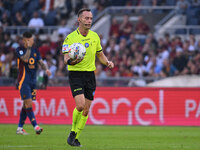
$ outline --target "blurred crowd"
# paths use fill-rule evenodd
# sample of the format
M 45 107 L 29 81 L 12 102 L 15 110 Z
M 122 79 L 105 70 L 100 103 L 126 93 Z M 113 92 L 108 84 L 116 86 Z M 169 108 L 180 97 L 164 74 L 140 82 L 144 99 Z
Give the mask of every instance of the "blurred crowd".
M 141 0 L 74 0 L 76 1 L 70 0 L 8 0 L 0 0 L 0 25 L 7 26 L 21 26 L 38 27 L 51 26 L 60 25 L 62 19 L 67 21 L 71 16 L 77 13 L 80 8 L 87 7 L 91 9 L 94 17 L 95 17 L 107 7 L 110 6 L 126 6 L 124 7 L 134 6 L 177 6 L 179 13 L 184 13 L 190 5 L 200 7 L 200 1 L 198 0 Z
M 103 35 L 99 35 L 101 39 L 102 48 L 108 59 L 113 61 L 115 65 L 114 69 L 111 70 L 102 65 L 97 60 L 96 65 L 97 68 L 95 72 L 97 76 L 101 78 L 114 77 L 165 77 L 188 74 L 200 74 L 200 40 L 193 35 L 183 38 L 166 33 L 163 38 L 156 39 L 148 24 L 144 19 L 143 16 L 139 16 L 136 22 L 131 22 L 128 15 L 124 15 L 121 22 L 117 20 L 113 16 L 108 40 L 104 39 Z M 52 40 L 50 36 L 44 40 L 41 38 L 39 33 L 35 33 L 35 43 L 34 47 L 38 48 L 42 57 L 52 73 L 52 75 L 49 79 L 49 84 L 55 84 L 55 77 L 64 77 L 68 76 L 67 68 L 63 61 L 63 56 L 61 52 L 63 42 L 67 34 L 71 32 L 71 29 L 65 27 L 67 20 L 71 13 L 72 12 L 77 13 L 78 8 L 83 7 L 88 7 L 84 0 L 77 0 L 76 2 L 69 0 L 61 0 L 57 1 L 49 0 L 12 0 L 10 1 L 0 0 L 0 71 L 0 76 L 3 76 L 17 78 L 17 67 L 15 49 L 19 46 L 23 44 L 22 38 L 17 35 L 12 39 L 11 33 L 3 31 L 3 26 L 32 26 L 37 25 L 41 26 L 54 25 L 61 25 L 58 31 L 59 36 L 57 41 Z M 92 12 L 96 15 L 106 7 L 110 6 L 111 4 L 117 6 L 130 5 L 141 6 L 166 4 L 170 1 L 152 0 L 107 0 L 94 0 L 92 3 Z M 45 73 L 39 68 L 38 75 L 38 81 L 44 82 Z M 176 0 L 173 2 L 176 4 Z M 45 3 L 48 1 L 48 5 Z
M 0 21 L 3 26 L 24 26 L 37 27 L 50 26 L 59 25 L 60 21 L 60 20 L 69 18 L 70 15 L 73 10 L 73 9 L 77 9 L 83 6 L 82 0 L 73 2 L 70 0 L 8 0 L 0 0 Z
M 190 35 L 187 39 L 182 39 L 178 36 L 171 38 L 169 34 L 166 33 L 164 37 L 156 40 L 154 36 L 151 32 L 147 24 L 141 15 L 135 25 L 129 21 L 129 16 L 125 15 L 122 22 L 117 22 L 115 18 L 112 19 L 112 24 L 110 30 L 110 36 L 109 40 L 104 39 L 100 34 L 103 50 L 109 59 L 115 63 L 115 68 L 111 70 L 107 69 L 98 62 L 97 63 L 97 68 L 96 72 L 97 76 L 104 77 L 112 76 L 119 77 L 127 77 L 138 76 L 142 77 L 147 76 L 159 76 L 164 77 L 177 75 L 184 74 L 200 74 L 200 40 L 197 40 L 194 35 Z M 35 34 L 35 45 L 39 50 L 43 59 L 44 59 L 52 72 L 52 78 L 55 76 L 67 76 L 67 71 L 66 67 L 63 62 L 63 56 L 61 53 L 62 45 L 65 38 L 61 33 L 58 39 L 56 42 L 52 41 L 50 37 L 44 40 L 41 40 L 39 34 Z M 9 33 L 4 33 L 1 26 L 0 31 L 0 64 L 1 70 L 0 72 L 1 76 L 15 76 L 16 60 L 14 52 L 15 48 L 23 44 L 22 38 L 20 36 L 16 36 L 16 38 L 12 39 Z
M 123 21 L 124 22 L 117 22 L 115 18 L 112 19 L 112 23 L 110 31 L 110 37 L 108 41 L 102 40 L 103 49 L 109 59 L 113 61 L 115 65 L 115 69 L 110 70 L 97 63 L 97 75 L 103 77 L 111 76 L 120 77 L 145 77 L 149 76 L 154 77 L 165 77 L 178 75 L 193 74 L 200 74 L 200 40 L 197 40 L 194 34 L 184 38 L 184 39 L 179 36 L 175 36 L 171 37 L 167 32 L 163 38 L 156 39 L 150 30 L 147 23 L 144 20 L 142 16 L 138 16 L 138 21 L 134 24 L 129 21 L 129 16 L 125 15 Z
M 64 38 L 62 34 L 60 34 L 58 40 L 55 42 L 52 41 L 50 37 L 48 37 L 44 40 L 41 40 L 39 34 L 35 34 L 34 39 L 35 39 L 35 43 L 33 47 L 38 48 L 40 52 L 42 58 L 45 62 L 49 68 L 51 70 L 52 74 L 49 79 L 51 79 L 56 76 L 61 76 L 63 77 L 67 75 L 67 70 L 65 65 L 64 64 L 63 60 L 63 56 L 61 53 L 62 49 L 62 45 L 65 37 Z M 3 76 L 16 78 L 17 76 L 17 58 L 15 53 L 15 49 L 20 46 L 23 46 L 23 41 L 21 36 L 17 36 L 13 39 L 9 33 L 4 33 L 2 27 L 0 27 L 0 76 Z M 38 76 L 39 80 L 43 80 L 44 74 L 44 73 L 39 67 Z

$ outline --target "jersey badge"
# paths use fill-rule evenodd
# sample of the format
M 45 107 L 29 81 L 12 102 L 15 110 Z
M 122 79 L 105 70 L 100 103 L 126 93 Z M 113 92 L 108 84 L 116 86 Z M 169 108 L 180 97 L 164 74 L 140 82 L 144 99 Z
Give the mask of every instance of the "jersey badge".
M 67 53 L 69 50 L 69 45 L 68 44 L 66 45 L 67 44 L 63 45 L 62 49 L 62 53 Z
M 89 43 L 85 43 L 85 47 L 88 48 L 89 47 Z
M 23 50 L 20 50 L 19 53 L 21 55 L 23 55 L 24 51 L 23 53 Z

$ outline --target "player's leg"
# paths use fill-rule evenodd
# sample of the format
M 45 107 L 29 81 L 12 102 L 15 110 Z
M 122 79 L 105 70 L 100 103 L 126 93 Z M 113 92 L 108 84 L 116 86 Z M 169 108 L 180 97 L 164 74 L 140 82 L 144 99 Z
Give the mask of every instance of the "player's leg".
M 67 140 L 67 141 L 69 145 L 73 145 L 74 141 L 75 141 L 76 133 L 77 125 L 81 117 L 81 115 L 85 105 L 85 98 L 83 94 L 78 94 L 80 95 L 76 95 L 74 98 L 76 103 L 76 106 L 73 112 L 72 128 Z
M 37 126 L 37 124 L 34 113 L 32 107 L 32 99 L 30 98 L 28 99 L 26 99 L 24 100 L 25 108 L 27 115 L 30 121 L 34 128 L 35 127 Z
M 84 81 L 85 81 L 84 95 L 85 97 L 85 106 L 83 112 L 79 121 L 77 125 L 76 133 L 77 131 L 76 139 L 74 145 L 75 146 L 81 146 L 81 145 L 78 139 L 81 133 L 81 132 L 84 128 L 88 118 L 88 115 L 91 104 L 94 98 L 94 95 L 96 87 L 96 81 L 95 77 L 94 72 L 86 72 L 86 77 Z
M 76 128 L 77 124 L 80 119 L 81 115 L 85 105 L 85 98 L 83 94 L 79 94 L 81 95 L 78 95 L 74 97 L 76 105 L 76 106 L 73 112 L 73 116 L 72 129 L 71 131 L 75 131 L 76 133 Z
M 72 94 L 75 100 L 76 106 L 73 112 L 72 121 L 72 128 L 67 140 L 68 144 L 72 146 L 75 140 L 76 134 L 76 128 L 78 121 L 80 118 L 82 111 L 84 108 L 85 102 L 85 98 L 83 92 L 84 94 L 83 87 L 83 76 L 81 72 L 77 72 L 71 71 L 69 73 L 69 81 Z
M 27 117 L 27 115 L 25 109 L 24 102 L 20 113 L 20 117 L 19 121 L 18 126 L 19 127 L 23 128 L 23 126 Z
M 16 133 L 17 134 L 25 135 L 27 134 L 23 128 L 24 123 L 27 117 L 26 109 L 24 100 L 23 103 L 23 105 L 20 113 L 20 117 L 18 127 Z M 18 86 L 20 93 L 21 99 L 23 100 L 29 97 L 30 97 L 30 88 L 27 84 L 23 83 L 20 87 Z
M 85 106 L 79 121 L 77 125 L 76 132 L 77 132 L 76 139 L 78 139 L 82 130 L 83 130 L 87 121 L 88 117 L 89 110 L 92 102 L 90 99 L 89 101 L 86 97 L 85 102 Z
M 34 113 L 32 107 L 32 99 L 36 93 L 35 92 L 33 89 L 35 89 L 34 87 L 29 84 L 23 83 L 20 90 L 21 97 L 24 102 L 24 107 L 27 115 L 37 134 L 39 134 L 42 130 L 37 124 Z
M 85 106 L 79 121 L 78 122 L 76 130 L 76 134 L 77 132 L 76 136 L 73 146 L 75 146 L 82 147 L 82 146 L 79 141 L 78 139 L 82 130 L 83 130 L 86 124 L 88 117 L 88 115 L 91 104 L 92 101 L 87 99 L 85 99 Z
M 36 84 L 32 84 L 31 87 L 32 102 L 33 101 L 37 100 L 36 99 Z M 34 127 L 36 134 L 40 134 L 43 130 L 43 128 L 42 128 L 38 125 L 37 125 Z M 35 119 L 36 121 L 36 118 Z
M 32 100 L 30 97 L 29 99 L 25 99 L 24 101 L 25 105 L 25 109 L 28 117 L 30 121 L 36 132 L 36 134 L 40 134 L 41 133 L 43 129 L 38 126 L 36 120 L 32 107 Z
M 25 109 L 24 102 L 20 113 L 20 117 L 17 130 L 16 133 L 17 134 L 23 135 L 27 135 L 28 134 L 23 128 L 23 126 L 27 117 L 27 115 Z

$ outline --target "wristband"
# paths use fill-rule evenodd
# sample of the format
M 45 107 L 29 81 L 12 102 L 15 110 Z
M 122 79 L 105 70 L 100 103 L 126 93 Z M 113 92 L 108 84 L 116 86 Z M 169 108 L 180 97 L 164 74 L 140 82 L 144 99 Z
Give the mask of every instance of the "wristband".
M 70 65 L 71 65 L 71 59 L 68 59 L 67 64 Z

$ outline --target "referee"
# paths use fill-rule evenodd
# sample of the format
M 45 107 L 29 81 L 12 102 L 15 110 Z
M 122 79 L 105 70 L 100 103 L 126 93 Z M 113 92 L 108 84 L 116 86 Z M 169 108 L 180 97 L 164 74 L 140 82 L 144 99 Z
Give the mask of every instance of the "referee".
M 67 140 L 68 144 L 72 146 L 77 146 L 81 147 L 81 145 L 78 139 L 79 139 L 80 134 L 84 127 L 87 121 L 89 109 L 93 100 L 96 87 L 96 81 L 94 71 L 96 69 L 95 65 L 95 61 L 96 55 L 101 63 L 105 65 L 110 68 L 113 68 L 114 66 L 113 62 L 109 61 L 104 54 L 102 50 L 100 39 L 97 33 L 90 30 L 92 23 L 93 16 L 90 9 L 84 8 L 79 10 L 78 17 L 79 27 L 74 31 L 67 36 L 63 44 L 62 52 L 64 55 L 64 62 L 68 65 L 69 75 L 69 81 L 72 93 L 75 100 L 76 106 L 73 111 L 73 116 L 72 127 L 71 131 Z M 77 59 L 73 60 L 69 58 L 68 51 L 68 47 L 74 43 L 80 43 L 85 46 L 86 50 L 86 54 L 84 59 Z

